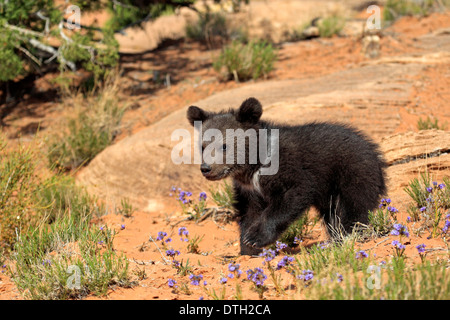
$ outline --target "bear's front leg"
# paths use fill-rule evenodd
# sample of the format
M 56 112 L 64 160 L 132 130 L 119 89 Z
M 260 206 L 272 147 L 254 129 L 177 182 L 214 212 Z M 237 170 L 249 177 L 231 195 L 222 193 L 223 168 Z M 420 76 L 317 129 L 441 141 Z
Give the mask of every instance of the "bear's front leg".
M 250 248 L 255 249 L 259 249 L 259 253 L 262 248 L 275 242 L 293 221 L 294 221 L 310 206 L 310 202 L 307 197 L 301 196 L 301 193 L 291 190 L 282 197 L 277 196 L 278 201 L 274 201 L 267 206 L 263 211 L 259 213 L 257 217 L 253 217 L 241 225 L 241 247 L 241 251 L 253 252 Z
M 257 221 L 255 221 L 248 226 L 247 228 L 243 229 L 241 227 L 241 251 L 243 251 L 242 248 L 244 247 L 246 251 L 260 253 L 263 247 L 275 242 L 280 235 L 276 230 L 275 226 L 272 222 L 265 219 L 266 214 L 263 212 Z
M 257 255 L 262 252 L 262 249 L 252 246 L 246 243 L 244 238 L 248 233 L 249 229 L 254 225 L 254 223 L 260 219 L 260 212 L 264 210 L 257 210 L 256 208 L 252 208 L 249 210 L 247 210 L 246 214 L 241 217 L 239 225 L 240 229 L 240 255 Z
M 252 247 L 243 243 L 243 235 L 241 232 L 240 241 L 240 254 L 243 255 L 255 256 L 259 255 L 262 251 L 262 249 Z

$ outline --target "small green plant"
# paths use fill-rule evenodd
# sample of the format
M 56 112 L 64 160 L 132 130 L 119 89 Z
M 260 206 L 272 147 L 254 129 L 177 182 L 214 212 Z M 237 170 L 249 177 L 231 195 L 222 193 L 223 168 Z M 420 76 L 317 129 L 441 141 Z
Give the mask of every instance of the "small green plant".
M 55 134 L 49 141 L 48 161 L 51 168 L 55 168 L 66 170 L 71 170 L 87 164 L 99 153 L 112 143 L 116 135 L 119 133 L 121 120 L 125 111 L 126 107 L 120 105 L 117 99 L 117 94 L 119 89 L 117 79 L 112 75 L 101 88 L 92 91 L 89 96 L 81 101 L 82 107 L 75 117 L 69 119 L 67 124 L 68 130 L 60 134 Z
M 190 219 L 197 221 L 204 213 L 207 207 L 206 205 L 207 197 L 206 192 L 201 192 L 199 195 L 199 200 L 197 201 L 191 199 L 192 193 L 188 191 L 184 191 L 180 188 L 172 187 L 171 190 L 172 192 L 168 195 L 173 196 L 174 194 L 173 192 L 179 191 L 178 196 L 176 199 L 180 205 L 182 209 L 183 213 L 189 215 Z
M 372 234 L 378 237 L 386 235 L 391 231 L 393 225 L 397 220 L 396 214 L 398 211 L 395 207 L 391 206 L 391 199 L 387 198 L 382 198 L 379 207 L 373 211 L 369 211 L 368 219 L 369 221 L 369 229 Z
M 450 191 L 448 186 L 450 185 L 450 179 L 446 177 L 443 179 L 443 183 L 439 183 L 436 181 L 432 181 L 431 176 L 426 172 L 421 174 L 420 179 L 415 178 L 404 191 L 412 198 L 413 202 L 408 208 L 408 212 L 414 221 L 422 220 L 422 228 L 426 229 L 431 228 L 431 233 L 432 237 L 436 237 L 438 235 L 439 225 L 445 213 L 450 207 Z
M 220 282 L 222 285 L 221 290 L 217 293 L 215 289 L 213 288 L 208 288 L 205 286 L 203 286 L 203 289 L 205 292 L 211 299 L 216 300 L 225 300 L 226 294 L 226 288 L 225 284 L 227 283 L 227 278 L 223 277 L 222 277 L 220 281 Z
M 445 215 L 448 208 L 450 208 L 450 193 L 447 187 L 450 181 L 446 180 L 446 183 L 438 184 L 435 180 L 432 184 L 432 186 L 426 188 L 427 193 L 428 191 L 427 205 L 419 210 L 423 219 L 423 223 L 425 227 L 431 226 L 431 236 L 434 237 L 438 236 L 439 232 L 439 228 L 440 223 Z
M 393 21 L 397 19 L 402 16 L 410 16 L 412 15 L 427 16 L 434 6 L 437 1 L 433 0 L 416 1 L 412 0 L 388 0 L 384 8 L 383 13 L 383 17 L 385 21 Z
M 253 290 L 257 292 L 259 296 L 260 300 L 264 298 L 264 292 L 268 289 L 266 285 L 264 283 L 267 278 L 267 274 L 266 276 L 262 268 L 257 267 L 253 269 L 249 269 L 246 271 L 247 275 L 247 279 L 251 281 L 253 285 Z
M 234 201 L 233 196 L 233 188 L 231 184 L 230 184 L 225 180 L 223 183 L 222 187 L 219 189 L 210 189 L 209 191 L 211 195 L 211 198 L 215 203 L 218 207 L 231 210 L 233 209 L 233 205 Z
M 121 200 L 121 205 L 117 210 L 119 214 L 121 214 L 127 218 L 133 217 L 132 216 L 135 210 L 130 202 L 128 198 L 124 198 L 122 199 Z
M 267 268 L 270 274 L 271 279 L 278 294 L 285 294 L 282 283 L 281 278 L 281 274 L 276 272 L 276 268 L 272 266 L 271 262 L 275 257 L 278 254 L 279 250 L 268 249 L 264 249 L 260 256 L 265 258 L 263 263 Z M 277 244 L 281 244 L 280 242 Z M 283 246 L 285 245 L 284 243 Z
M 420 174 L 420 179 L 416 178 L 409 182 L 409 185 L 404 190 L 411 198 L 414 202 L 409 205 L 407 210 L 411 217 L 413 221 L 420 221 L 420 209 L 426 207 L 427 203 L 428 193 L 426 189 L 431 186 L 431 179 L 430 175 L 426 172 Z
M 287 230 L 283 234 L 280 238 L 279 241 L 286 244 L 291 247 L 297 246 L 299 239 L 303 239 L 309 235 L 312 230 L 319 220 L 317 217 L 311 218 L 309 214 L 309 210 L 302 215 L 302 216 L 289 226 Z
M 345 18 L 341 17 L 337 15 L 333 15 L 320 20 L 320 21 L 318 25 L 320 38 L 321 37 L 329 38 L 334 35 L 338 35 L 340 31 L 344 28 L 345 24 Z
M 11 270 L 13 280 L 20 291 L 24 292 L 25 297 L 31 299 L 61 299 L 80 298 L 92 293 L 96 295 L 105 295 L 111 286 L 129 287 L 133 285 L 128 274 L 128 262 L 125 256 L 117 254 L 112 247 L 114 233 L 105 227 L 100 228 L 90 225 L 88 218 L 78 221 L 72 217 L 62 217 L 49 226 L 45 225 L 32 229 L 25 234 L 21 235 L 19 240 L 16 244 L 12 258 L 15 267 Z
M 186 36 L 191 39 L 211 44 L 214 42 L 214 38 L 220 38 L 224 41 L 229 38 L 226 17 L 223 13 L 217 12 L 206 12 L 199 12 L 197 21 L 193 23 L 188 23 L 186 26 Z
M 59 174 L 49 177 L 42 181 L 35 191 L 34 195 L 37 208 L 46 223 L 51 223 L 65 216 L 73 216 L 77 221 L 96 216 L 100 216 L 106 213 L 105 207 L 93 196 L 89 195 L 87 191 L 81 186 L 76 185 L 74 178 L 70 176 Z
M 418 130 L 427 130 L 431 129 L 446 130 L 447 128 L 447 122 L 439 126 L 438 119 L 435 118 L 433 122 L 433 119 L 428 116 L 427 117 L 424 121 L 422 118 L 419 119 L 417 124 Z
M 17 231 L 26 231 L 28 227 L 36 223 L 36 215 L 32 215 L 35 204 L 33 200 L 33 195 L 39 184 L 39 179 L 35 176 L 35 172 L 37 164 L 36 155 L 31 146 L 27 147 L 20 145 L 14 149 L 9 148 L 6 137 L 0 131 L 0 233 L 0 248 L 10 250 L 15 242 Z
M 261 77 L 266 78 L 272 69 L 277 56 L 275 48 L 269 43 L 262 41 L 252 41 L 247 44 L 243 44 L 234 40 L 232 43 L 224 48 L 219 56 L 215 60 L 212 67 L 218 72 L 222 74 L 226 80 L 234 79 L 236 81 L 244 81 L 252 79 L 255 80 Z
M 399 237 L 398 240 L 393 240 L 391 244 L 393 246 L 395 254 L 395 257 L 399 258 L 402 257 L 406 248 L 404 244 L 403 243 L 403 237 L 409 237 L 409 232 L 407 226 L 399 223 L 395 224 L 394 223 L 393 229 L 390 234 Z
M 180 227 L 178 231 L 179 237 L 180 235 L 180 240 L 183 241 L 188 242 L 188 244 L 187 249 L 189 253 L 193 253 L 197 254 L 200 253 L 199 248 L 199 243 L 203 240 L 204 236 L 205 235 L 200 236 L 196 235 L 194 237 L 190 237 L 188 231 L 186 227 Z

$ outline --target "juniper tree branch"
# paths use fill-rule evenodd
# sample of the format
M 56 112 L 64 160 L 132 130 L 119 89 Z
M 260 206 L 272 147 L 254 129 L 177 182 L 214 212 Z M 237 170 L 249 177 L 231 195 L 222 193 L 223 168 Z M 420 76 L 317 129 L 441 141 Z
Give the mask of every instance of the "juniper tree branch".
M 57 50 L 50 46 L 46 45 L 39 41 L 33 38 L 31 38 L 27 40 L 31 45 L 39 49 L 40 50 L 47 52 L 59 58 L 63 64 L 67 65 L 72 71 L 76 71 L 76 67 L 74 62 L 66 60 L 59 50 Z
M 6 28 L 19 32 L 19 33 L 32 35 L 38 37 L 45 37 L 46 35 L 44 33 L 38 32 L 31 30 L 19 27 L 12 25 L 7 22 L 6 22 L 2 25 Z
M 40 67 L 42 66 L 42 63 L 33 55 L 26 49 L 20 46 L 15 46 L 17 49 L 21 51 L 27 56 Z

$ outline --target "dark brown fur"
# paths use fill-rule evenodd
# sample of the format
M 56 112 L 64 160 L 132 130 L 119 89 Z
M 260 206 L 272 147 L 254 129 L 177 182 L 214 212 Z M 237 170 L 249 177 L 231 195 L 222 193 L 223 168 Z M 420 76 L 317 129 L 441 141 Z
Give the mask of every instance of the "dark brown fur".
M 240 218 L 240 228 L 241 254 L 256 254 L 265 246 L 275 242 L 288 226 L 310 207 L 315 207 L 324 219 L 328 229 L 336 226 L 337 222 L 349 233 L 356 222 L 367 223 L 369 210 L 376 208 L 380 198 L 386 191 L 384 175 L 385 163 L 376 144 L 360 132 L 346 125 L 331 123 L 312 123 L 296 126 L 280 125 L 260 120 L 262 113 L 262 106 L 255 98 L 249 98 L 243 102 L 239 109 L 213 113 L 207 112 L 197 107 L 191 106 L 187 113 L 188 120 L 193 125 L 195 121 L 202 121 L 202 131 L 212 128 L 218 129 L 226 138 L 226 129 L 279 129 L 279 171 L 274 175 L 260 175 L 258 181 L 258 189 L 253 181 L 254 174 L 261 168 L 261 163 L 249 164 L 247 153 L 245 164 L 210 164 L 204 163 L 201 167 L 204 176 L 210 180 L 217 180 L 229 177 L 233 178 L 235 207 Z M 215 144 L 215 152 L 223 152 L 223 158 L 228 150 L 221 150 L 222 141 L 203 141 L 203 147 L 207 148 L 210 143 Z M 245 143 L 247 151 L 249 146 L 247 140 L 242 139 L 235 144 Z

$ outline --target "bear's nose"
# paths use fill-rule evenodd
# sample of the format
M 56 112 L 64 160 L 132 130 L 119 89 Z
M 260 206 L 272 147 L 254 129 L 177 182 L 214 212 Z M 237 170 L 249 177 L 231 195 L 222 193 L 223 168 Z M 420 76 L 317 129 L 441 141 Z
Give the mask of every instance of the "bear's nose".
M 201 165 L 200 169 L 202 173 L 203 175 L 204 173 L 204 175 L 209 173 L 211 170 L 211 166 L 205 163 L 204 163 L 202 164 Z

